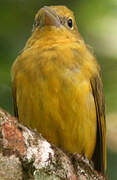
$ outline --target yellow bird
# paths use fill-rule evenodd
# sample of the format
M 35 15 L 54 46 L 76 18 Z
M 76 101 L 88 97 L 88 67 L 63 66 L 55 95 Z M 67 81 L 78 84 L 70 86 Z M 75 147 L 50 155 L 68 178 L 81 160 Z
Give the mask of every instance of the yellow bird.
M 13 88 L 14 106 L 15 114 L 23 124 L 34 129 L 36 128 L 47 140 L 59 147 L 71 153 L 76 152 L 87 157 L 88 159 L 93 161 L 96 170 L 104 173 L 106 168 L 106 133 L 105 110 L 105 104 L 99 65 L 98 65 L 94 56 L 86 46 L 78 31 L 72 11 L 64 6 L 51 6 L 49 7 L 45 6 L 40 9 L 36 15 L 34 27 L 32 35 L 26 43 L 25 47 L 12 66 Z

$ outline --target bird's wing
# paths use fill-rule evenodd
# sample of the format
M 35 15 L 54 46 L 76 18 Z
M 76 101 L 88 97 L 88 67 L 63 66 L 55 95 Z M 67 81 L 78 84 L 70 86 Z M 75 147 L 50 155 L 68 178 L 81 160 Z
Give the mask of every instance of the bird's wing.
M 101 172 L 104 173 L 106 168 L 106 130 L 105 113 L 105 99 L 104 97 L 102 83 L 100 75 L 96 75 L 98 76 L 92 78 L 91 81 L 92 92 L 94 97 L 95 105 L 96 109 L 97 123 L 97 137 L 95 150 L 93 155 L 92 159 L 94 163 L 95 168 Z
M 15 117 L 19 118 L 18 117 L 18 111 L 16 99 L 16 87 L 15 80 L 13 80 L 13 85 L 12 90 L 13 98 L 14 112 Z

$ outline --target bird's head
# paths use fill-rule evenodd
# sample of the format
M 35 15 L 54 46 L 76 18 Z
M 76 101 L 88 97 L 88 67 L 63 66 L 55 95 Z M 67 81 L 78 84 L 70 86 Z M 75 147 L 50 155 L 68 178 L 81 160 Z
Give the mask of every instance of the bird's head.
M 77 28 L 74 16 L 71 10 L 70 11 L 67 7 L 63 6 L 45 6 L 39 10 L 35 17 L 34 30 L 34 31 L 37 30 L 42 30 L 40 29 L 49 27 L 49 29 L 52 29 L 54 26 L 54 28 L 59 30 L 60 29 L 66 30 L 71 32 L 73 33 L 78 32 L 77 29 Z
M 78 31 L 74 16 L 71 10 L 64 6 L 45 6 L 39 10 L 36 15 L 33 29 L 33 33 L 32 35 L 26 44 L 25 49 L 34 45 L 42 47 L 48 44 L 48 46 L 52 46 L 52 44 L 59 44 L 63 43 L 67 45 L 71 44 L 71 42 L 80 43 L 84 44 L 83 41 L 83 40 Z M 40 44 L 41 42 L 41 46 Z

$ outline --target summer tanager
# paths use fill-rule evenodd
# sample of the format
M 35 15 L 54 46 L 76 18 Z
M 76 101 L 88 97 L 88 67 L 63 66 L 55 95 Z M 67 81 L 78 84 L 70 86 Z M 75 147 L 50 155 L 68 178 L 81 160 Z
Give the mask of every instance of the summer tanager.
M 106 168 L 106 134 L 105 111 L 105 104 L 99 65 L 98 65 L 94 56 L 86 46 L 78 31 L 73 14 L 66 6 L 51 6 L 49 7 L 45 6 L 39 10 L 35 18 L 35 22 L 32 35 L 27 42 L 23 50 L 17 58 L 12 67 L 13 85 L 13 91 L 15 115 L 26 125 L 34 129 L 36 128 L 47 140 L 59 147 L 71 153 L 76 152 L 87 157 L 88 159 L 93 161 L 96 170 L 104 173 Z

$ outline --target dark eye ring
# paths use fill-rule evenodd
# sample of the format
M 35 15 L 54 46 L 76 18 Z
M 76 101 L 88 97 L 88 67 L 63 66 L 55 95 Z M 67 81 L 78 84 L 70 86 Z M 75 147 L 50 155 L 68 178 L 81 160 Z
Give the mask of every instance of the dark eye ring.
M 70 17 L 67 21 L 67 23 L 70 29 L 71 28 L 72 30 L 73 24 L 72 19 Z

